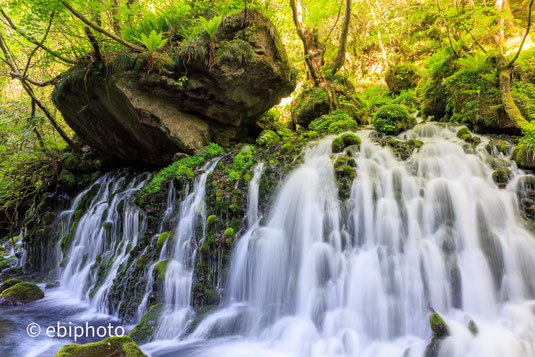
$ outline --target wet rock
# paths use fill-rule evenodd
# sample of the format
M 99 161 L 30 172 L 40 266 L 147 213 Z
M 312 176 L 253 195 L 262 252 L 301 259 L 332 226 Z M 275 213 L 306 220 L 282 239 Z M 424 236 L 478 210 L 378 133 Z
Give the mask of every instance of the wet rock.
M 373 125 L 377 131 L 390 135 L 396 135 L 403 131 L 413 128 L 416 123 L 415 119 L 409 113 L 407 108 L 403 105 L 392 104 L 390 105 L 385 105 L 378 110 L 374 117 Z
M 2 291 L 0 295 L 0 305 L 9 305 L 14 306 L 31 302 L 39 300 L 44 298 L 44 294 L 42 290 L 35 284 L 26 282 L 21 282 L 19 281 L 10 287 Z M 15 278 L 10 280 L 16 280 Z
M 129 335 L 135 342 L 141 344 L 149 342 L 154 334 L 156 330 L 159 318 L 161 314 L 162 308 L 162 304 L 158 304 L 151 306 L 149 310 L 143 315 L 140 321 L 134 328 Z
M 439 352 L 440 347 L 440 343 L 450 334 L 449 328 L 447 325 L 438 313 L 434 312 L 430 317 L 430 327 L 433 334 L 432 340 L 426 348 L 425 353 L 425 357 L 437 357 Z
M 84 344 L 85 345 L 72 344 L 64 345 L 54 357 L 99 357 L 106 356 L 129 357 L 147 357 L 145 355 L 131 338 L 127 336 L 120 337 L 110 337 L 99 342 Z

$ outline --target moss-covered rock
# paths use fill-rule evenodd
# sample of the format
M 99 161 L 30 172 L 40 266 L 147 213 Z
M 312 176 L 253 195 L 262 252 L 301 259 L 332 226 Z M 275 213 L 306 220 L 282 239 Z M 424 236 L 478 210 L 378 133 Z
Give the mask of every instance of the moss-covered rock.
M 383 133 L 391 135 L 396 135 L 403 131 L 410 129 L 416 124 L 415 118 L 411 116 L 406 107 L 402 105 L 394 104 L 386 105 L 380 108 L 375 115 L 374 118 L 373 124 L 376 130 Z
M 128 335 L 137 343 L 142 344 L 149 342 L 153 336 L 157 327 L 158 321 L 161 314 L 162 308 L 162 304 L 157 304 L 150 307 L 148 311 L 143 315 L 140 321 Z
M 508 145 L 506 141 L 501 139 L 495 138 L 494 138 L 489 141 L 486 148 L 490 155 L 491 154 L 502 153 L 502 154 L 506 155 L 508 151 Z
M 256 143 L 260 146 L 266 147 L 277 143 L 280 142 L 280 136 L 275 132 L 271 130 L 264 130 L 259 136 L 256 140 Z
M 331 113 L 320 117 L 311 122 L 309 126 L 309 129 L 317 133 L 338 133 L 346 131 L 353 131 L 357 129 L 358 125 L 356 121 L 344 110 L 336 110 Z
M 162 249 L 163 246 L 167 241 L 169 237 L 169 233 L 167 232 L 162 232 L 158 237 L 157 242 L 157 246 L 158 250 Z
M 387 71 L 385 77 L 385 82 L 387 83 L 389 90 L 395 93 L 399 93 L 403 90 L 411 89 L 416 87 L 420 78 L 420 76 L 416 67 L 413 63 L 409 62 L 390 67 Z
M 158 281 L 164 281 L 166 273 L 169 260 L 165 259 L 160 261 L 155 265 L 153 273 Z
M 15 305 L 27 303 L 39 300 L 44 298 L 44 294 L 42 290 L 35 284 L 27 282 L 18 282 L 3 291 L 0 295 L 0 304 Z
M 458 138 L 475 146 L 479 145 L 481 143 L 481 139 L 479 137 L 473 136 L 471 132 L 467 127 L 462 127 L 464 128 L 459 129 L 456 134 L 457 138 Z
M 332 151 L 333 153 L 337 153 L 341 152 L 347 147 L 354 145 L 360 145 L 361 141 L 359 137 L 354 134 L 350 133 L 345 133 L 338 137 L 333 140 L 331 145 Z
M 329 94 L 325 88 L 317 87 L 312 87 L 302 92 L 298 97 L 296 97 L 292 103 L 291 112 L 293 122 L 308 129 L 310 123 L 315 119 L 330 112 L 331 108 Z
M 85 345 L 72 344 L 64 345 L 54 357 L 101 357 L 106 356 L 129 357 L 147 357 L 145 355 L 131 338 L 127 336 L 120 337 L 109 337 L 99 342 L 84 344 Z
M 501 188 L 505 188 L 505 187 L 509 181 L 512 176 L 512 172 L 507 168 L 499 168 L 492 173 L 492 178 L 495 183 Z
M 425 353 L 425 357 L 434 357 L 438 356 L 440 344 L 450 333 L 449 328 L 442 318 L 435 311 L 430 317 L 430 327 L 433 334 L 432 340 L 426 348 Z
M 21 280 L 14 278 L 13 279 L 9 279 L 3 282 L 0 286 L 0 294 L 4 291 L 13 286 L 17 284 L 22 282 Z

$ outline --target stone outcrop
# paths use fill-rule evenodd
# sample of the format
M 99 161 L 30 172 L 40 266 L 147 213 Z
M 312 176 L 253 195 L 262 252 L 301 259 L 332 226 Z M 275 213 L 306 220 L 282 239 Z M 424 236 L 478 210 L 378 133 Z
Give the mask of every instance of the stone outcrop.
M 99 151 L 128 163 L 139 162 L 156 165 L 168 164 L 177 152 L 192 154 L 211 141 L 226 147 L 232 141 L 242 139 L 249 134 L 258 134 L 256 120 L 267 110 L 293 91 L 295 87 L 295 79 L 280 38 L 272 24 L 258 13 L 249 12 L 246 18 L 240 13 L 224 19 L 216 35 L 215 54 L 216 64 L 210 67 L 209 60 L 210 42 L 204 33 L 191 40 L 179 44 L 171 41 L 164 54 L 157 58 L 153 71 L 147 71 L 146 54 L 131 54 L 129 59 L 119 55 L 110 63 L 79 64 L 70 70 L 56 87 L 53 96 L 54 102 L 71 128 L 86 142 Z

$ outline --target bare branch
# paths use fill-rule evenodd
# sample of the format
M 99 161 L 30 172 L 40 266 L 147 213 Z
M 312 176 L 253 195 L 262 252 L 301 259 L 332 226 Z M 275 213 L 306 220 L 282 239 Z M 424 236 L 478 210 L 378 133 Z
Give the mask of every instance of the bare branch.
M 534 2 L 534 0 L 531 0 L 529 7 L 528 16 L 528 23 L 526 31 L 518 50 L 515 56 L 509 63 L 509 64 L 505 67 L 510 68 L 518 58 L 526 40 L 531 28 L 532 20 L 531 22 L 532 14 L 532 10 Z

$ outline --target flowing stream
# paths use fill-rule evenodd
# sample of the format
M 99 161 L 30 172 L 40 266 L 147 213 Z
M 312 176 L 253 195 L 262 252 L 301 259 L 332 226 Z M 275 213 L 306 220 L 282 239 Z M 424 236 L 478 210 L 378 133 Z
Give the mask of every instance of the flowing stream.
M 331 154 L 331 137 L 326 137 L 305 150 L 303 163 L 282 182 L 270 207 L 264 213 L 259 207 L 259 184 L 265 164 L 259 163 L 249 184 L 246 231 L 234 244 L 229 276 L 221 306 L 188 331 L 196 315 L 190 301 L 197 247 L 201 245 L 206 233 L 206 188 L 208 174 L 217 166 L 217 159 L 208 163 L 178 205 L 174 189 L 170 190 L 164 219 L 177 214 L 176 234 L 167 240 L 157 261 L 147 270 L 148 285 L 137 317 L 146 312 L 154 268 L 160 263 L 165 262 L 164 306 L 153 341 L 141 347 L 150 356 L 291 357 L 422 357 L 431 338 L 429 317 L 433 310 L 442 316 L 450 328 L 450 335 L 442 341 L 435 357 L 535 357 L 535 237 L 520 219 L 517 190 L 521 190 L 520 178 L 525 174 L 501 153 L 486 153 L 487 138 L 475 149 L 455 136 L 457 128 L 430 122 L 399 135 L 400 140 L 417 139 L 424 143 L 404 162 L 387 147 L 382 147 L 372 139 L 376 132 L 365 130 L 357 132 L 362 141 L 359 149 L 337 154 Z M 60 265 L 61 287 L 44 300 L 17 312 L 14 316 L 34 316 L 39 307 L 58 311 L 66 294 L 81 301 L 70 314 L 92 311 L 113 318 L 108 302 L 108 293 L 119 269 L 146 228 L 146 218 L 133 202 L 135 194 L 149 179 L 149 174 L 130 179 L 125 175 L 107 174 L 73 201 L 72 208 L 60 216 L 66 228 L 79 219 L 70 247 Z M 347 153 L 355 159 L 357 175 L 352 184 L 348 200 L 340 201 L 333 161 Z M 506 188 L 501 189 L 491 180 L 495 164 L 509 165 L 513 176 Z M 89 192 L 94 194 L 85 213 L 76 218 L 77 209 Z M 108 260 L 112 268 L 102 277 L 92 267 Z M 47 349 L 41 345 L 30 352 L 13 347 L 9 349 L 36 356 Z

